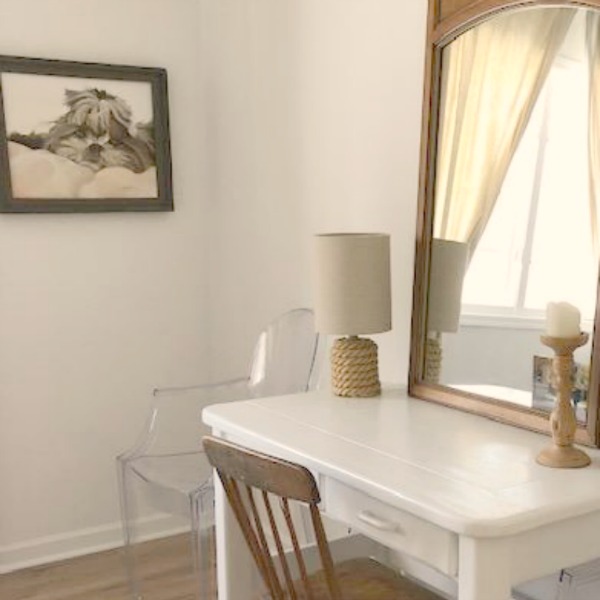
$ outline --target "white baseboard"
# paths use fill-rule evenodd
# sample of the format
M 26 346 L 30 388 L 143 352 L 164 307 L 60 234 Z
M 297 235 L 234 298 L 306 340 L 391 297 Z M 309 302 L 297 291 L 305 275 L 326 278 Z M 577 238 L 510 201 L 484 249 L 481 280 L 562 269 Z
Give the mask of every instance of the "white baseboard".
M 0 575 L 21 569 L 120 547 L 123 545 L 121 522 L 106 525 L 38 538 L 17 544 L 0 546 Z M 140 541 L 144 541 L 181 533 L 185 531 L 181 526 L 181 521 L 170 516 L 161 514 L 156 516 L 146 518 L 138 524 L 139 537 Z

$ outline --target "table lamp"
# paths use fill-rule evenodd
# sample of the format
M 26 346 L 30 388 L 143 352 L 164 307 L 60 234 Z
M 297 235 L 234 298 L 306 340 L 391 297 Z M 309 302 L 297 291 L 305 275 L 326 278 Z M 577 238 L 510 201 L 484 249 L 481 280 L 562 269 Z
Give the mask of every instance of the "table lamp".
M 432 239 L 431 251 L 429 287 L 427 310 L 427 334 L 425 354 L 425 381 L 437 383 L 441 372 L 442 356 L 441 333 L 454 333 L 458 331 L 461 308 L 461 300 L 463 284 L 467 261 L 467 244 L 443 239 Z
M 381 391 L 378 370 L 377 345 L 371 340 L 358 335 L 384 332 L 391 329 L 390 250 L 390 235 L 374 233 L 331 233 L 316 235 L 315 240 L 315 324 L 318 332 L 343 336 L 335 341 L 331 350 L 331 372 L 333 392 L 338 396 L 351 397 L 370 397 L 379 395 Z

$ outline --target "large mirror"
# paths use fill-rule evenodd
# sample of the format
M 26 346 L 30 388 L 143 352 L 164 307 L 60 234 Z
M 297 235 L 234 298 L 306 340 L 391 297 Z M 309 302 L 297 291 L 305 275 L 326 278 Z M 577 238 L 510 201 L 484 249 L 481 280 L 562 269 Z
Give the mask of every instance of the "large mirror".
M 581 312 L 581 329 L 589 334 L 589 342 L 575 352 L 573 399 L 578 425 L 576 440 L 583 444 L 600 445 L 598 421 L 599 345 L 595 343 L 600 245 L 600 0 L 568 2 L 469 0 L 430 0 L 425 101 L 415 275 L 409 392 L 419 398 L 440 402 L 533 430 L 549 432 L 548 415 L 555 399 L 550 365 L 553 352 L 541 343 L 548 302 L 564 302 Z

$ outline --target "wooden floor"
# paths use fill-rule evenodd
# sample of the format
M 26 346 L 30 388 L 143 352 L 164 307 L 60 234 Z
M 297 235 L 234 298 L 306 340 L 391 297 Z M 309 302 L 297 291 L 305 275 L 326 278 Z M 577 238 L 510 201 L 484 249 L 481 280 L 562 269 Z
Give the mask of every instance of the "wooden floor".
M 0 575 L 0 599 L 5 600 L 133 600 L 127 582 L 122 549 L 118 549 Z M 192 574 L 188 536 L 177 536 L 145 543 L 139 546 L 140 568 L 145 585 L 143 589 L 144 600 L 195 600 L 196 584 Z M 214 583 L 214 567 L 205 575 Z

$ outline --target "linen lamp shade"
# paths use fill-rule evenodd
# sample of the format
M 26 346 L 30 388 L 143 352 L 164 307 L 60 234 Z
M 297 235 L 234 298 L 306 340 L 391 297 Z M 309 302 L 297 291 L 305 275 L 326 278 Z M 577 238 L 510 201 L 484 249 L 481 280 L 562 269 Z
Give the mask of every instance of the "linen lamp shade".
M 427 330 L 438 332 L 458 332 L 461 305 L 462 288 L 467 261 L 467 244 L 453 241 L 438 239 L 433 239 L 431 249 L 430 277 L 427 318 Z
M 315 318 L 317 332 L 341 335 L 353 335 L 377 333 L 391 330 L 390 255 L 390 239 L 388 234 L 364 233 L 317 234 L 315 241 Z

